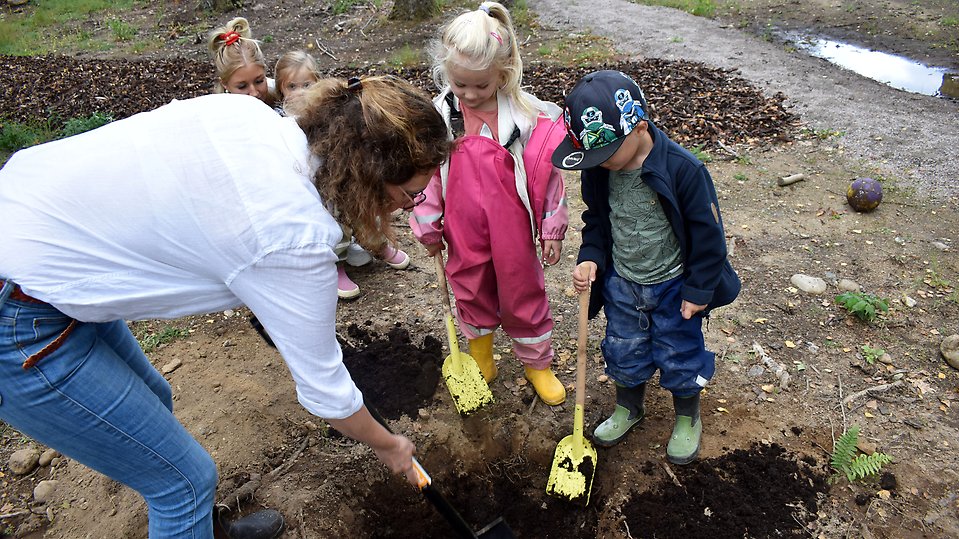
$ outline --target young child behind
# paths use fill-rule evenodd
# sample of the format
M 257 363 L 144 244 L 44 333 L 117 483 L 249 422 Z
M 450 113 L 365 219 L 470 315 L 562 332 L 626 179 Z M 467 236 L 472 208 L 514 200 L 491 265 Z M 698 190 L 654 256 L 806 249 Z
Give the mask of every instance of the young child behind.
M 643 418 L 646 384 L 656 370 L 660 370 L 660 385 L 672 393 L 676 420 L 667 449 L 667 460 L 679 465 L 691 463 L 699 453 L 702 429 L 699 398 L 701 390 L 714 374 L 714 354 L 706 350 L 701 322 L 711 309 L 731 303 L 739 293 L 741 283 L 727 259 L 725 236 L 713 182 L 704 164 L 650 123 L 645 97 L 635 82 L 619 71 L 600 71 L 584 76 L 566 97 L 565 118 L 568 136 L 553 155 L 553 164 L 564 169 L 582 170 L 582 195 L 588 209 L 583 213 L 583 241 L 573 275 L 574 288 L 581 293 L 591 289 L 589 316 L 593 317 L 604 307 L 607 320 L 606 336 L 601 345 L 608 375 L 616 382 L 616 406 L 611 416 L 594 429 L 593 439 L 599 446 L 617 445 Z
M 285 107 L 291 103 L 299 94 L 320 80 L 321 76 L 318 64 L 312 56 L 303 51 L 289 51 L 280 57 L 274 68 L 276 91 L 279 102 L 276 109 L 279 114 L 286 116 Z M 373 256 L 354 241 L 352 227 L 341 222 L 334 208 L 331 213 L 337 218 L 343 232 L 343 238 L 334 250 L 341 260 L 337 265 L 338 277 L 338 298 L 343 299 L 354 299 L 360 295 L 360 288 L 346 273 L 345 265 L 362 266 L 372 261 Z M 386 238 L 377 237 L 382 243 L 379 256 L 393 269 L 406 269 L 410 261 L 407 254 L 386 242 Z
M 565 388 L 551 370 L 553 322 L 545 289 L 543 265 L 558 262 L 568 222 L 563 179 L 550 162 L 552 151 L 565 134 L 558 121 L 561 109 L 521 91 L 522 64 L 509 11 L 497 2 L 485 2 L 476 10 L 462 14 L 445 27 L 440 40 L 434 44 L 434 79 L 443 90 L 434 102 L 451 127 L 451 136 L 458 139 L 454 153 L 428 185 L 424 201 L 413 209 L 411 228 L 431 256 L 442 256 L 444 239 L 449 248 L 446 273 L 455 297 L 460 329 L 469 341 L 470 351 L 488 382 L 496 376 L 497 369 L 492 352 L 494 331 L 500 324 L 511 338 L 514 354 L 524 365 L 525 374 L 544 403 L 556 405 L 565 401 Z M 536 251 L 537 236 L 542 248 L 541 257 Z
M 297 50 L 284 53 L 275 64 L 274 73 L 277 96 L 281 106 L 291 100 L 300 92 L 315 84 L 321 77 L 319 67 L 315 59 L 304 51 Z
M 272 106 L 275 100 L 270 80 L 266 75 L 266 62 L 258 41 L 252 38 L 252 31 L 246 18 L 238 17 L 233 19 L 224 26 L 213 30 L 208 36 L 208 49 L 211 54 L 216 72 L 217 79 L 214 85 L 214 93 L 230 93 L 251 95 Z

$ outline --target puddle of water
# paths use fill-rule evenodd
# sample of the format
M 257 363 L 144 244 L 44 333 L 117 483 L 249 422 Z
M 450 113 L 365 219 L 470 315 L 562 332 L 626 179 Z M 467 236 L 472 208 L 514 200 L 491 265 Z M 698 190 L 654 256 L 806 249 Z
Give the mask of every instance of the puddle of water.
M 799 49 L 849 70 L 901 90 L 933 96 L 959 98 L 959 74 L 950 72 L 947 68 L 931 67 L 907 58 L 856 46 L 838 41 L 795 33 L 787 33 L 785 37 Z

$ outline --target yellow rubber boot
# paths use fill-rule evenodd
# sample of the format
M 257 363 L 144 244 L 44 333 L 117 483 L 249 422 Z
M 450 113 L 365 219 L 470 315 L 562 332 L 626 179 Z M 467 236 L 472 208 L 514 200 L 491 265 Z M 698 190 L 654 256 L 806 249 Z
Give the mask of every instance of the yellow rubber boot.
M 532 384 L 536 392 L 542 401 L 547 404 L 553 406 L 558 405 L 564 402 L 566 397 L 566 391 L 563 385 L 556 377 L 550 368 L 543 369 L 539 370 L 525 367 L 525 376 Z
M 474 339 L 469 339 L 470 354 L 475 360 L 487 383 L 491 382 L 497 375 L 498 371 L 493 355 L 493 340 L 494 334 L 492 333 Z

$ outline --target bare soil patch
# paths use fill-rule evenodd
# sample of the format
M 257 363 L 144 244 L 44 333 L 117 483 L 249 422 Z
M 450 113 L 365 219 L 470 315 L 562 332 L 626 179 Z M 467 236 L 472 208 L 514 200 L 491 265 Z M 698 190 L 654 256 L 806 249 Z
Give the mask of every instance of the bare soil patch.
M 876 172 L 853 156 L 845 139 L 809 128 L 802 92 L 777 94 L 726 66 L 621 53 L 623 57 L 602 58 L 633 73 L 660 77 L 646 89 L 659 124 L 688 146 L 703 144 L 714 158 L 709 165 L 719 192 L 731 255 L 745 287 L 737 302 L 714 313 L 706 334 L 708 347 L 717 353 L 717 373 L 703 397 L 704 447 L 696 465 L 666 469 L 664 450 L 673 423 L 669 393 L 651 386 L 644 423 L 619 446 L 599 452 L 591 505 L 582 509 L 545 496 L 545 487 L 556 443 L 572 429 L 572 402 L 551 408 L 536 400 L 502 334 L 495 336 L 501 374 L 491 385 L 496 403 L 467 418 L 458 415 L 436 370 L 446 353 L 443 317 L 432 265 L 406 227 L 404 215 L 396 218 L 401 245 L 414 259 L 409 270 L 395 272 L 380 262 L 348 270 L 364 294 L 337 309 L 345 360 L 369 400 L 417 444 L 418 456 L 444 494 L 475 528 L 503 515 L 520 537 L 850 537 L 879 538 L 959 536 L 959 462 L 955 450 L 959 442 L 959 373 L 945 364 L 937 351 L 942 337 L 959 331 L 958 261 L 959 199 L 949 195 L 932 198 L 894 176 L 884 177 L 885 199 L 875 212 L 859 215 L 845 204 L 845 190 L 852 178 Z M 186 335 L 148 352 L 156 367 L 182 362 L 170 375 L 178 417 L 216 459 L 222 479 L 217 498 L 243 513 L 265 506 L 280 509 L 289 521 L 284 537 L 451 537 L 447 524 L 414 490 L 387 472 L 368 449 L 339 435 L 298 406 L 285 363 L 248 324 L 249 312 L 243 309 L 177 320 L 134 322 L 137 334 L 158 334 L 170 326 Z M 109 101 L 118 117 L 205 91 L 206 58 L 196 35 L 238 13 L 248 16 L 271 55 L 314 43 L 313 51 L 333 74 L 394 70 L 429 87 L 423 66 L 395 66 L 386 61 L 399 48 L 420 46 L 441 20 L 417 26 L 385 20 L 383 11 L 364 5 L 335 16 L 325 3 L 259 2 L 235 13 L 204 16 L 185 3 L 161 2 L 138 15 L 175 34 L 144 58 L 4 58 L 0 77 L 30 73 L 0 85 L 31 90 L 3 96 L 3 114 L 41 114 L 50 106 L 66 116 Z M 135 493 L 65 458 L 20 477 L 2 469 L 0 502 L 4 535 L 31 538 L 146 537 L 146 509 Z M 561 262 L 545 272 L 554 316 L 557 375 L 573 387 L 577 304 L 570 283 L 583 207 L 577 175 L 566 176 L 572 225 Z M 896 461 L 886 468 L 896 480 L 825 484 L 833 441 L 853 423 L 862 427 L 863 449 L 889 453 Z M 556 101 L 587 66 L 567 67 L 539 61 L 540 45 L 570 36 L 545 14 L 523 34 L 529 84 L 537 95 Z M 613 407 L 613 387 L 604 375 L 599 345 L 605 325 L 602 316 L 590 323 L 585 430 L 601 422 Z M 833 300 L 843 277 L 890 301 L 890 312 L 871 325 L 853 318 Z M 789 281 L 794 272 L 820 276 L 830 284 L 825 295 L 802 294 Z M 0 457 L 34 444 L 7 427 L 2 434 Z M 43 479 L 60 480 L 55 498 L 46 504 L 33 500 L 33 488 Z M 755 344 L 787 370 L 792 381 L 784 387 L 755 352 Z M 893 26 L 881 5 L 863 2 L 856 9 Z M 868 361 L 862 345 L 886 350 L 889 361 Z M 779 7 L 798 21 L 806 8 L 789 1 Z M 112 81 L 83 92 L 82 76 Z M 43 84 L 25 86 L 33 76 L 62 91 L 43 95 Z M 805 180 L 783 187 L 776 180 L 799 172 Z M 741 56 L 752 66 L 769 60 L 758 52 Z M 869 86 L 858 88 L 858 100 L 873 98 Z M 318 51 L 317 40 L 339 60 Z M 663 25 L 675 15 L 662 9 Z

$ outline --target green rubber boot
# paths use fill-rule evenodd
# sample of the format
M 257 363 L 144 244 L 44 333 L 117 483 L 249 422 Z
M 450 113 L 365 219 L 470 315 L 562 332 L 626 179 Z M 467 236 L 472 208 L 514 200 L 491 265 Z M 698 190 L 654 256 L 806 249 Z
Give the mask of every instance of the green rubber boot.
M 676 413 L 676 422 L 667 449 L 667 459 L 672 463 L 679 465 L 685 465 L 694 461 L 697 457 L 700 449 L 702 430 L 702 425 L 700 415 L 700 396 L 697 392 L 694 396 L 682 398 L 673 395 L 674 406 Z
M 613 414 L 596 428 L 593 433 L 593 439 L 596 444 L 603 447 L 611 447 L 617 444 L 627 435 L 630 430 L 641 422 L 645 415 L 644 401 L 646 382 L 638 386 L 630 388 L 616 384 L 616 398 L 617 402 Z

